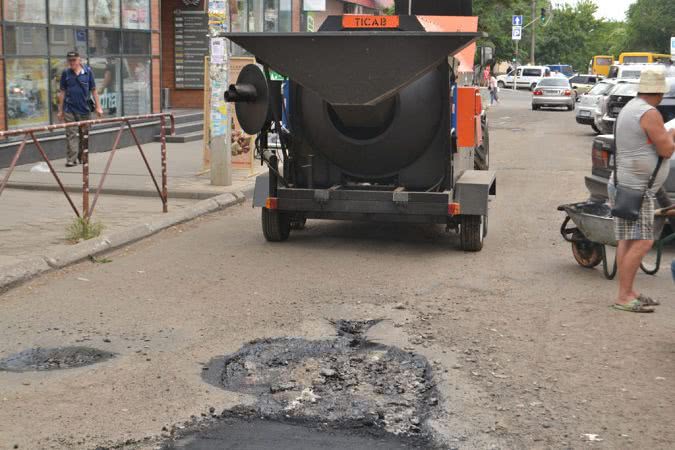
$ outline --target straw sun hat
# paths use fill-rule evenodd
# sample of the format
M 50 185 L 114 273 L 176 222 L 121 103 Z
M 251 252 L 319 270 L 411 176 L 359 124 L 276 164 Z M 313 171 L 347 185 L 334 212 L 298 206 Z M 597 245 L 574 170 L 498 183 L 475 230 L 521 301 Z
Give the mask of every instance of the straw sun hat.
M 668 84 L 666 80 L 665 71 L 652 69 L 646 69 L 641 74 L 638 92 L 642 94 L 666 94 L 669 90 Z

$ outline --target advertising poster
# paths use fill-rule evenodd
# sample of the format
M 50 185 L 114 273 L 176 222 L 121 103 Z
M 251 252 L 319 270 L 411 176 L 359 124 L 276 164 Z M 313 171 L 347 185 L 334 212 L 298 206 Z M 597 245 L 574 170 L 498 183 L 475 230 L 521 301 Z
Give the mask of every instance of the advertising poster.
M 47 69 L 47 60 L 40 58 L 24 58 L 6 60 L 7 88 L 6 108 L 9 128 L 22 128 L 40 125 L 49 124 L 49 105 Z
M 254 144 L 255 136 L 248 135 L 242 130 L 234 112 L 230 118 L 231 126 L 231 141 L 232 163 L 235 168 L 248 168 L 253 171 L 254 163 Z M 255 63 L 255 58 L 249 57 L 231 57 L 229 60 L 229 78 L 234 84 L 242 70 L 246 65 Z

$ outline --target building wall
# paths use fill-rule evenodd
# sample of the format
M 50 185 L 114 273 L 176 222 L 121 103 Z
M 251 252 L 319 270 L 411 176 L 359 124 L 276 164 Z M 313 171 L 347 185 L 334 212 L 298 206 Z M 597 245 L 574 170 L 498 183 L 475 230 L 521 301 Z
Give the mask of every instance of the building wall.
M 174 65 L 175 61 L 174 54 L 174 9 L 182 9 L 205 10 L 204 0 L 201 0 L 199 6 L 192 8 L 186 7 L 182 0 L 162 0 L 161 11 L 162 48 L 161 49 L 161 88 L 170 88 L 170 103 L 172 108 L 203 108 L 203 90 L 196 90 L 176 89 L 174 80 L 175 72 Z

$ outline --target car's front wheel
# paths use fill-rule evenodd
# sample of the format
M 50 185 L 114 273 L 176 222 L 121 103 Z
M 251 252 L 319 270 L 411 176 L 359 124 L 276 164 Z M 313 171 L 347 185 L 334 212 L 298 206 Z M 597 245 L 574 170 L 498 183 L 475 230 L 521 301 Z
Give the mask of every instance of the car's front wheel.
M 505 88 L 505 83 L 502 81 L 498 81 L 498 87 L 501 89 Z

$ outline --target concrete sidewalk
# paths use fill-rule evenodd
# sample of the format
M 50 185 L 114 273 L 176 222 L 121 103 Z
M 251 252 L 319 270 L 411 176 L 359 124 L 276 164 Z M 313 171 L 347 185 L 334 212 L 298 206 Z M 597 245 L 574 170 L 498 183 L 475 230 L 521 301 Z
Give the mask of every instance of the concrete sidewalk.
M 17 167 L 10 177 L 8 187 L 0 197 L 0 291 L 6 287 L 51 269 L 61 267 L 85 258 L 148 236 L 160 230 L 213 211 L 241 203 L 253 189 L 255 174 L 246 169 L 234 170 L 233 185 L 227 187 L 211 186 L 208 172 L 202 171 L 202 141 L 182 144 L 167 144 L 169 200 L 169 214 L 162 214 L 162 204 L 137 148 L 131 147 L 120 149 L 115 154 L 100 197 L 93 213 L 92 220 L 103 224 L 105 228 L 100 238 L 74 244 L 66 240 L 66 228 L 76 217 L 51 173 L 35 169 L 47 169 L 44 164 L 36 163 Z M 51 161 L 78 209 L 82 207 L 82 165 L 66 169 L 64 159 Z M 110 152 L 90 154 L 90 203 L 96 189 Z M 143 147 L 155 175 L 161 184 L 160 144 L 152 143 Z M 4 168 L 0 173 L 0 178 L 7 172 Z M 258 172 L 262 172 L 261 166 L 255 166 Z
M 233 186 L 227 187 L 211 186 L 209 173 L 202 169 L 202 154 L 203 140 L 179 144 L 167 143 L 167 161 L 169 198 L 206 199 L 226 192 L 241 191 L 242 187 L 251 183 L 255 174 L 247 169 L 235 169 L 233 175 Z M 116 150 L 102 192 L 110 194 L 142 196 L 156 196 L 158 195 L 139 152 L 135 146 Z M 9 180 L 8 187 L 18 189 L 49 190 L 60 190 L 52 174 L 38 169 L 48 170 L 44 163 L 33 163 L 28 165 L 17 166 Z M 51 161 L 54 167 L 69 192 L 79 193 L 82 189 L 82 166 L 65 168 L 65 158 Z M 90 182 L 90 192 L 94 191 L 98 185 L 110 152 L 91 153 L 89 158 Z M 143 149 L 157 180 L 161 184 L 161 156 L 159 143 L 143 144 Z M 254 169 L 259 173 L 263 168 L 256 162 Z M 8 169 L 0 169 L 1 178 Z

